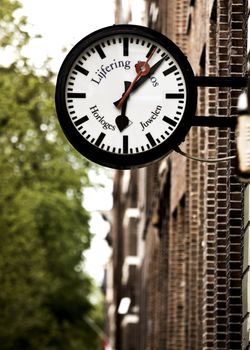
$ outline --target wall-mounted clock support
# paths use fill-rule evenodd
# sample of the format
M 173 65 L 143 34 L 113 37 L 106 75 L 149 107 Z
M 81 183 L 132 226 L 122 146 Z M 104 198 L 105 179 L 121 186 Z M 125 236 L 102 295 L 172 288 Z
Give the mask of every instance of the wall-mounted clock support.
M 195 81 L 197 86 L 202 87 L 226 87 L 239 88 L 246 87 L 248 83 L 248 77 L 226 77 L 206 76 L 195 76 Z
M 195 116 L 193 119 L 192 126 L 212 127 L 223 127 L 230 128 L 234 129 L 236 125 L 237 117 L 216 116 Z
M 246 77 L 231 77 L 201 76 L 195 76 L 195 82 L 198 87 L 221 87 L 242 88 L 247 87 L 249 83 L 250 78 Z M 195 116 L 193 119 L 192 126 L 219 127 L 235 128 L 237 119 L 237 117 L 215 116 Z

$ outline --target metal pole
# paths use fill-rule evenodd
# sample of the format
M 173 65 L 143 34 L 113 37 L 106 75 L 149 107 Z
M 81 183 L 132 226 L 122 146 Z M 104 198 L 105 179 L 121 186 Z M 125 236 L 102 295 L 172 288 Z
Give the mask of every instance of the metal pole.
M 195 81 L 197 86 L 204 87 L 227 87 L 238 88 L 247 87 L 248 85 L 248 78 L 247 76 L 243 77 L 236 77 L 233 76 L 231 77 L 202 76 L 195 76 Z

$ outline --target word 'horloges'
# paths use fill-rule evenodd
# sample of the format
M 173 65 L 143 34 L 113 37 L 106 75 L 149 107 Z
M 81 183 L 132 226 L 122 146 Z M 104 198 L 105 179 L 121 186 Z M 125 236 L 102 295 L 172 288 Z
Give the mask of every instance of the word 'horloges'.
M 115 69 L 124 68 L 125 70 L 129 70 L 131 68 L 130 63 L 131 65 L 131 61 L 128 60 L 126 61 L 121 60 L 117 61 L 114 59 L 112 60 L 114 61 L 107 65 L 101 65 L 101 67 L 94 73 L 96 74 L 95 78 L 93 78 L 90 80 L 99 85 L 103 78 L 107 78 L 106 77 L 111 71 Z
M 90 108 L 91 112 L 98 122 L 102 125 L 103 129 L 108 130 L 114 131 L 117 128 L 114 125 L 110 124 L 109 123 L 105 121 L 104 116 L 100 116 L 98 107 L 95 105 L 91 107 Z

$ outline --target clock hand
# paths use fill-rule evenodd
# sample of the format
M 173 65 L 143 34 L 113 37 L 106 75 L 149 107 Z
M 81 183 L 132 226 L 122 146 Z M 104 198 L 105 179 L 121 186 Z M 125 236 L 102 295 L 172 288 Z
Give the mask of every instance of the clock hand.
M 142 61 L 138 62 L 135 66 L 137 73 L 136 77 L 134 79 L 127 90 L 126 89 L 125 93 L 120 100 L 117 106 L 116 106 L 119 110 L 126 99 L 129 95 L 133 88 L 133 87 L 138 80 L 143 76 L 145 76 L 149 73 L 150 69 L 150 67 L 148 63 L 151 58 L 155 52 L 156 51 L 156 47 L 154 47 L 146 61 Z
M 132 88 L 131 92 L 132 91 L 136 90 L 138 88 L 147 81 L 149 76 L 156 72 L 156 71 L 165 59 L 165 56 L 157 62 L 151 67 L 149 73 L 151 73 L 144 76 L 143 76 L 138 80 L 136 82 Z M 121 99 L 120 99 L 116 101 L 115 100 L 114 105 L 117 107 Z
M 149 76 L 150 76 L 154 73 L 156 72 L 156 71 L 165 59 L 165 55 L 164 57 L 154 64 L 150 69 L 150 71 L 148 75 L 146 76 L 142 76 L 140 80 L 137 81 L 133 88 L 133 91 L 137 89 L 139 87 L 146 81 L 147 81 Z
M 127 100 L 128 99 L 126 99 L 123 104 L 121 110 L 121 114 L 116 117 L 115 121 L 117 126 L 120 131 L 121 132 L 131 124 L 131 123 L 127 116 L 126 117 Z M 125 93 L 129 86 L 130 86 L 131 82 L 127 81 L 124 82 L 125 88 Z

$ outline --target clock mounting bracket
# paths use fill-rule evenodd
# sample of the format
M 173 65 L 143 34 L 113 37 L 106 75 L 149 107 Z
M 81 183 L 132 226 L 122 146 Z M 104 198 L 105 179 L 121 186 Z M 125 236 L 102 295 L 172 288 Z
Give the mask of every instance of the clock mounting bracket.
M 203 76 L 195 76 L 195 82 L 197 87 L 222 87 L 241 88 L 245 88 L 250 85 L 250 77 L 246 76 L 242 77 L 238 77 L 232 76 L 233 77 Z M 219 127 L 226 127 L 234 129 L 236 125 L 237 117 L 217 116 L 195 116 L 192 122 L 192 126 Z

